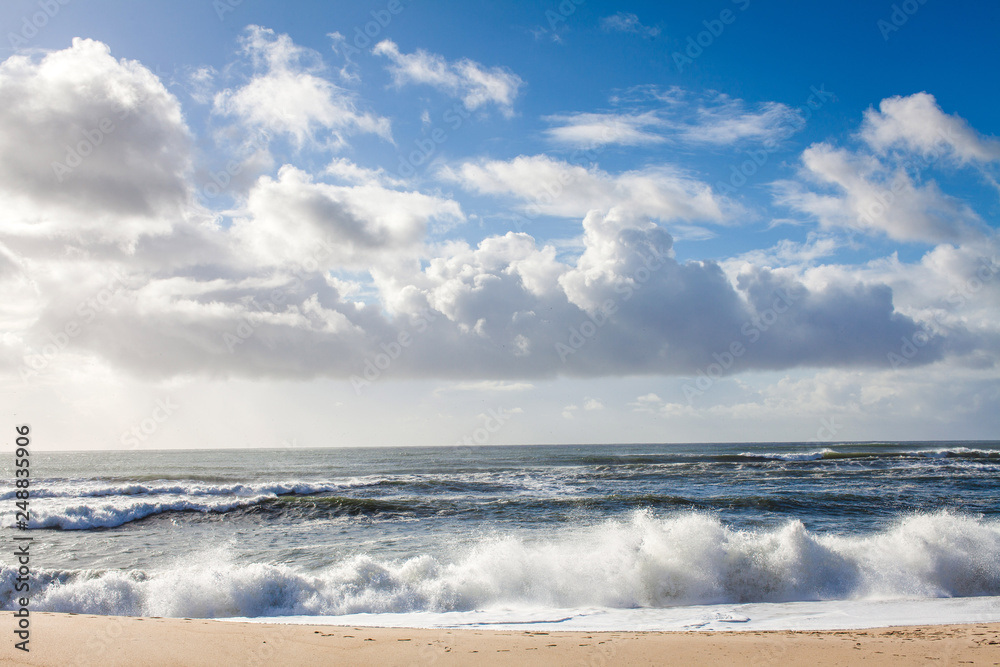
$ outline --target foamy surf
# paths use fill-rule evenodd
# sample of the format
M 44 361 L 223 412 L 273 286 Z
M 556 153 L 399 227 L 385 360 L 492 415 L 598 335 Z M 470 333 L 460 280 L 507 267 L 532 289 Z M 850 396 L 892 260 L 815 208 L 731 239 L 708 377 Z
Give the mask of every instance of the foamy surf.
M 661 609 L 696 605 L 810 601 L 973 597 L 1000 595 L 1000 522 L 942 512 L 909 516 L 878 532 L 852 536 L 817 534 L 794 520 L 774 529 L 734 530 L 706 513 L 679 513 L 663 517 L 639 510 L 623 520 L 611 520 L 584 528 L 567 528 L 545 537 L 529 534 L 491 534 L 460 548 L 448 559 L 422 555 L 392 561 L 361 553 L 312 570 L 276 564 L 234 562 L 225 551 L 207 552 L 163 570 L 147 572 L 42 572 L 35 590 L 34 609 L 63 612 L 211 618 L 472 612 L 507 607 L 542 609 Z M 7 600 L 13 593 L 14 569 L 1 566 L 0 589 Z M 734 622 L 717 617 L 712 623 Z
M 769 618 L 818 614 L 820 626 L 831 627 L 843 605 L 894 604 L 899 616 L 913 600 L 959 601 L 964 609 L 1000 594 L 1000 511 L 996 501 L 1000 446 L 994 443 L 949 443 L 543 447 L 491 447 L 480 450 L 429 449 L 164 452 L 110 452 L 97 459 L 76 454 L 39 454 L 28 533 L 52 569 L 33 572 L 32 609 L 86 613 L 199 618 L 339 619 L 347 623 L 422 625 L 466 623 L 625 628 L 704 628 L 755 627 Z M 0 565 L 0 607 L 12 608 L 14 571 Z
M 776 603 L 752 603 L 736 605 L 701 605 L 667 608 L 614 609 L 604 608 L 556 609 L 504 608 L 466 612 L 417 612 L 397 614 L 358 614 L 335 616 L 238 617 L 222 619 L 227 621 L 321 625 L 360 627 L 515 630 L 532 632 L 553 631 L 609 632 L 614 631 L 714 631 L 843 630 L 898 626 L 960 624 L 1000 622 L 1000 596 L 967 598 L 921 598 L 890 600 L 875 599 Z

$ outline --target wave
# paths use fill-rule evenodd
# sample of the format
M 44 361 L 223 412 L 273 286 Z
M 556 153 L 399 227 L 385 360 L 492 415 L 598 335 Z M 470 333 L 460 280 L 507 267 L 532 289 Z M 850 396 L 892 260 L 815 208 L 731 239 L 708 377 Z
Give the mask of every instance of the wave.
M 429 514 L 441 511 L 439 507 L 418 501 L 390 500 L 336 496 L 277 496 L 270 494 L 235 496 L 209 500 L 185 497 L 175 498 L 169 497 L 129 498 L 97 503 L 69 503 L 34 511 L 29 524 L 30 529 L 82 530 L 117 527 L 128 523 L 174 512 L 217 514 L 239 511 L 274 512 L 286 519 L 323 518 L 364 515 L 371 516 Z
M 899 449 L 897 444 L 891 447 L 877 443 L 855 444 L 849 443 L 839 443 L 827 447 L 802 450 L 774 451 L 745 451 L 737 453 L 708 454 L 681 452 L 667 452 L 646 454 L 594 455 L 582 457 L 580 461 L 598 468 L 639 467 L 698 463 L 735 463 L 806 462 L 849 459 L 882 459 L 893 460 L 919 458 L 1000 460 L 1000 449 L 987 449 L 953 446 L 930 449 Z
M 830 458 L 838 453 L 829 448 L 825 448 L 817 451 L 799 452 L 777 453 L 757 453 L 745 452 L 728 458 L 737 461 L 745 460 L 754 461 L 787 461 L 791 462 L 800 461 L 810 461 L 821 460 L 825 458 Z
M 60 479 L 34 481 L 31 488 L 32 498 L 87 498 L 143 496 L 181 496 L 186 497 L 267 495 L 276 496 L 307 496 L 349 490 L 390 490 L 407 487 L 419 493 L 448 491 L 460 493 L 468 493 L 483 489 L 494 491 L 518 490 L 538 486 L 538 481 L 523 474 L 515 475 L 504 473 L 472 473 L 457 475 L 419 475 L 355 477 L 319 482 L 293 480 L 220 484 L 205 484 L 185 480 L 173 483 L 145 483 L 130 481 L 111 483 L 104 481 Z M 17 489 L 0 492 L 0 501 L 14 499 Z
M 718 461 L 785 461 L 789 462 L 854 459 L 903 459 L 907 458 L 970 459 L 984 459 L 993 460 L 1000 459 L 1000 450 L 989 450 L 961 447 L 937 448 L 936 449 L 883 451 L 879 450 L 853 451 L 840 451 L 829 448 L 803 452 L 745 452 L 735 455 L 720 455 L 712 458 Z
M 366 485 L 366 482 L 352 481 L 324 484 L 290 481 L 255 484 L 236 483 L 223 485 L 188 484 L 154 484 L 132 483 L 114 484 L 98 483 L 87 481 L 61 480 L 37 483 L 32 486 L 31 494 L 33 498 L 84 498 L 137 496 L 150 495 L 181 495 L 191 497 L 211 496 L 286 495 L 309 495 Z M 15 497 L 17 489 L 0 493 L 0 500 L 7 500 Z
M 514 606 L 548 607 L 659 608 L 682 605 L 816 600 L 1000 595 L 1000 522 L 947 512 L 906 516 L 881 531 L 853 536 L 817 534 L 795 520 L 773 529 L 737 530 L 704 513 L 684 512 L 662 517 L 638 510 L 624 519 L 552 533 L 493 534 L 479 537 L 446 558 L 418 554 L 402 560 L 387 560 L 361 553 L 312 571 L 271 563 L 237 564 L 224 550 L 190 555 L 187 563 L 159 571 L 40 571 L 33 584 L 33 609 L 81 613 L 209 618 L 380 613 L 467 611 Z M 0 564 L 0 600 L 4 609 L 11 609 L 16 570 Z
M 52 510 L 35 510 L 29 524 L 30 529 L 55 528 L 66 530 L 81 530 L 97 528 L 111 528 L 152 516 L 177 511 L 208 513 L 221 513 L 256 505 L 274 497 L 270 496 L 251 496 L 234 499 L 220 500 L 212 502 L 201 502 L 188 499 L 179 499 L 160 501 L 136 501 L 123 504 L 71 504 Z
M 199 514 L 231 514 L 236 518 L 266 519 L 282 523 L 355 517 L 370 521 L 410 520 L 431 517 L 463 517 L 486 521 L 516 518 L 581 518 L 581 514 L 621 515 L 630 511 L 645 510 L 656 512 L 698 511 L 710 514 L 751 512 L 758 518 L 763 513 L 798 517 L 810 516 L 817 506 L 841 518 L 852 515 L 869 519 L 875 516 L 884 516 L 913 507 L 903 501 L 857 490 L 801 490 L 795 493 L 688 495 L 640 493 L 581 494 L 577 492 L 557 496 L 526 493 L 515 495 L 489 494 L 472 497 L 450 494 L 430 494 L 412 490 L 404 494 L 365 496 L 330 495 L 313 488 L 265 487 L 272 492 L 252 495 L 141 495 L 110 497 L 54 499 L 35 506 L 28 528 L 34 529 L 79 530 L 106 529 L 170 514 L 186 514 L 197 520 Z M 969 500 L 964 510 L 992 512 L 988 505 Z M 13 527 L 13 514 L 6 520 L 6 527 Z
M 819 502 L 842 515 L 871 513 L 868 507 L 887 504 L 881 498 L 852 492 L 813 494 L 801 492 L 792 496 L 772 494 L 693 497 L 664 494 L 617 494 L 586 496 L 543 497 L 529 496 L 483 498 L 471 503 L 462 498 L 423 495 L 385 498 L 306 494 L 234 496 L 216 498 L 145 496 L 127 497 L 91 502 L 67 502 L 34 510 L 29 529 L 83 530 L 112 528 L 169 513 L 266 515 L 282 523 L 349 517 L 363 517 L 379 520 L 409 519 L 434 516 L 472 515 L 497 518 L 518 514 L 535 516 L 556 515 L 580 511 L 619 512 L 643 509 L 672 511 L 689 510 L 708 512 L 749 510 L 795 514 L 807 513 Z

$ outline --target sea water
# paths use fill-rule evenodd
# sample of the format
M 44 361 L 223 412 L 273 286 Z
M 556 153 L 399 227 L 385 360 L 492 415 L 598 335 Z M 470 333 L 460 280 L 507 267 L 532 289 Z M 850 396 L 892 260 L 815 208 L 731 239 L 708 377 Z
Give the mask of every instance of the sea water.
M 1 494 L 12 510 L 2 517 L 5 544 L 16 534 L 32 536 L 32 609 L 83 613 L 437 627 L 558 627 L 568 629 L 701 629 L 857 627 L 906 623 L 1000 621 L 1000 443 L 741 444 L 314 449 L 33 453 L 30 530 L 15 531 L 11 485 Z M 13 608 L 16 571 L 5 558 L 0 568 L 0 607 Z

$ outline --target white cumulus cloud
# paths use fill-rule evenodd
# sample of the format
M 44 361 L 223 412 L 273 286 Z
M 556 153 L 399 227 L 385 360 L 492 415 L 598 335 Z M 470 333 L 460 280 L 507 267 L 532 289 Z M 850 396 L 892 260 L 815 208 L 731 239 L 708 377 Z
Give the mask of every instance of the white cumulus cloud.
M 296 44 L 285 34 L 276 35 L 273 30 L 251 25 L 242 39 L 242 51 L 253 62 L 255 73 L 245 85 L 216 93 L 214 107 L 217 114 L 234 116 L 250 127 L 272 134 L 289 134 L 301 148 L 308 142 L 326 144 L 337 149 L 346 143 L 346 137 L 352 133 L 371 133 L 391 141 L 390 120 L 372 113 L 359 111 L 354 94 L 321 77 L 324 68 L 318 54 Z

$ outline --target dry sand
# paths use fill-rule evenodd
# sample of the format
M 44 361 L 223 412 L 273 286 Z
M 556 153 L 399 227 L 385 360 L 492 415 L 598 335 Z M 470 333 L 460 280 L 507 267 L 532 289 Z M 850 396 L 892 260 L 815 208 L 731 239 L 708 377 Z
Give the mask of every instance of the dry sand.
M 286 665 L 298 667 L 317 665 L 711 665 L 1000 665 L 1000 623 L 904 627 L 844 631 L 710 632 L 538 632 L 517 631 L 396 629 L 234 623 L 210 620 L 112 617 L 47 613 L 32 613 L 29 654 L 13 648 L 13 612 L 2 612 L 3 639 L 0 665 L 30 665 L 68 667 L 75 665 L 128 666 L 155 665 L 199 666 L 240 665 Z

